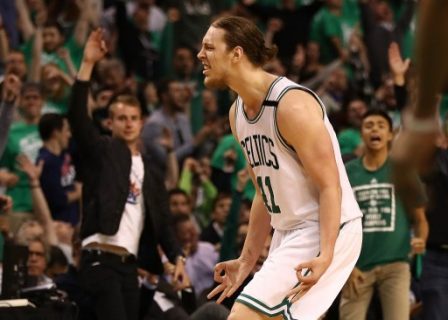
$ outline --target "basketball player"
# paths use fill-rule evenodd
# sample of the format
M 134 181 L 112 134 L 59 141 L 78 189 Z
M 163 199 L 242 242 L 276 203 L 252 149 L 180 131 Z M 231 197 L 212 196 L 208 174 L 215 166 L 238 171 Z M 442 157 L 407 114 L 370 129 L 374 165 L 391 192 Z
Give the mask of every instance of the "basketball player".
M 230 124 L 234 135 L 241 145 L 251 168 L 250 173 L 257 190 L 251 209 L 248 233 L 241 256 L 237 259 L 220 263 L 215 266 L 215 280 L 220 284 L 209 294 L 209 298 L 219 294 L 218 304 L 235 292 L 251 271 L 259 256 L 272 226 L 275 230 L 268 258 L 251 282 L 246 286 L 234 305 L 229 319 L 318 319 L 331 304 L 350 274 L 360 253 L 362 234 L 361 213 L 352 192 L 342 161 L 336 137 L 320 100 L 312 91 L 283 77 L 277 77 L 264 71 L 261 67 L 275 55 L 275 49 L 265 47 L 263 35 L 252 22 L 238 17 L 226 17 L 213 22 L 204 37 L 201 50 L 198 55 L 204 67 L 205 85 L 209 87 L 228 87 L 239 94 L 229 112 Z

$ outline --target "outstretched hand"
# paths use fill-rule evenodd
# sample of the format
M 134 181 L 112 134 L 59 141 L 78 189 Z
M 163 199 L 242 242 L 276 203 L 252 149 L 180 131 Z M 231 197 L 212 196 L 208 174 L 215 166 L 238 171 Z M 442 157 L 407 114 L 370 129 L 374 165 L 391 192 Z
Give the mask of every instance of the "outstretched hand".
M 402 58 L 398 44 L 396 42 L 392 42 L 389 47 L 388 52 L 389 63 L 392 73 L 393 71 L 394 76 L 402 76 L 405 74 L 409 67 L 410 63 L 411 62 L 409 58 L 404 60 Z
M 212 290 L 212 292 L 207 295 L 207 298 L 210 299 L 220 293 L 217 303 L 220 304 L 224 299 L 232 296 L 242 284 L 249 274 L 252 268 L 248 263 L 243 261 L 240 259 L 236 259 L 219 263 L 215 266 L 214 275 L 214 281 L 220 284 Z
M 322 256 L 319 256 L 309 261 L 301 263 L 295 268 L 298 281 L 299 281 L 299 285 L 293 288 L 287 295 L 290 299 L 291 303 L 293 303 L 300 299 L 303 295 L 307 293 L 318 281 L 328 268 L 331 262 L 331 259 L 328 259 Z
M 90 34 L 85 46 L 83 60 L 86 62 L 94 64 L 104 58 L 107 52 L 106 42 L 104 36 L 104 31 L 101 29 L 96 29 L 90 33 Z
M 19 77 L 11 73 L 6 75 L 5 76 L 3 83 L 2 96 L 2 100 L 7 101 L 5 102 L 12 103 L 17 102 L 20 95 L 20 92 L 22 85 L 21 81 Z

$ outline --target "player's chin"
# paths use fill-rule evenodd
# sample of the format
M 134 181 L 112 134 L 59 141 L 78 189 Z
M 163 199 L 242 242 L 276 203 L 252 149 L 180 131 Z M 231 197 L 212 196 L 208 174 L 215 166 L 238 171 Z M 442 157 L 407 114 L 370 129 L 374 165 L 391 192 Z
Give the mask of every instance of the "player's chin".
M 204 80 L 204 84 L 207 88 L 212 89 L 222 89 L 226 88 L 226 86 L 224 82 L 219 79 L 213 78 L 209 76 L 205 76 Z

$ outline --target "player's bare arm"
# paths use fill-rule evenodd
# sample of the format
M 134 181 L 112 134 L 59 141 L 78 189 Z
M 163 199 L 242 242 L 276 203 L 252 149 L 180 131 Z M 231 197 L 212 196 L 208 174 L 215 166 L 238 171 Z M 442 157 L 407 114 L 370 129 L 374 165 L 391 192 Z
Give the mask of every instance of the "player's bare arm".
M 330 137 L 324 123 L 322 109 L 316 100 L 309 94 L 298 90 L 290 90 L 281 101 L 277 111 L 279 131 L 285 139 L 295 150 L 306 172 L 313 182 L 319 194 L 319 206 L 320 240 L 321 248 L 319 257 L 307 262 L 300 262 L 296 269 L 298 278 L 301 284 L 291 292 L 294 301 L 308 291 L 319 279 L 328 267 L 333 259 L 334 248 L 339 229 L 341 212 L 341 189 L 338 170 Z M 302 276 L 302 269 L 312 269 L 308 276 Z
M 207 296 L 210 298 L 221 293 L 217 301 L 220 304 L 225 298 L 233 295 L 247 277 L 255 265 L 257 260 L 261 253 L 262 249 L 267 237 L 271 230 L 270 217 L 265 207 L 256 183 L 252 169 L 249 166 L 249 173 L 256 189 L 256 193 L 252 203 L 248 231 L 241 255 L 238 259 L 223 262 L 216 265 L 214 279 L 219 285 Z M 229 112 L 230 125 L 235 138 L 238 140 L 234 126 L 235 103 L 233 104 Z

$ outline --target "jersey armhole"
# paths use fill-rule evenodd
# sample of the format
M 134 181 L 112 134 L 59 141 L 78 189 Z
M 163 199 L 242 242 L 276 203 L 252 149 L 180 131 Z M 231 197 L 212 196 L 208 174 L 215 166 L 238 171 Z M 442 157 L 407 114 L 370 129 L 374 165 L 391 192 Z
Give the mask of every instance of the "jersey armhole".
M 304 87 L 295 86 L 294 84 L 283 89 L 278 96 L 277 99 L 278 104 L 279 104 L 281 99 L 288 91 L 293 90 L 301 90 L 311 95 L 318 103 L 321 108 L 322 114 L 322 120 L 325 120 L 325 109 L 322 102 L 318 96 L 312 91 Z M 279 106 L 275 107 L 274 118 L 274 124 L 276 133 L 279 139 L 286 149 L 291 152 L 296 153 L 295 149 L 291 146 L 281 134 L 277 124 L 277 113 L 278 107 Z

